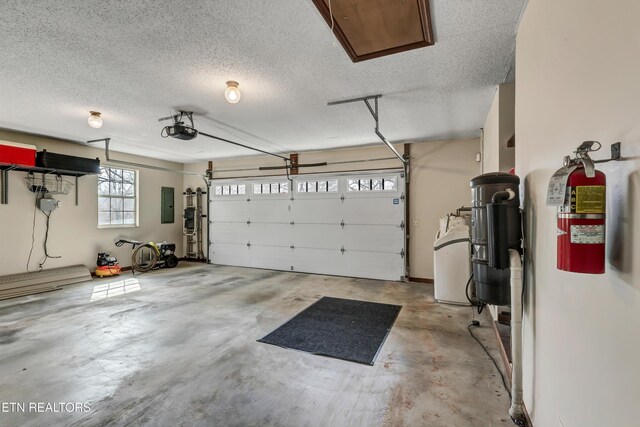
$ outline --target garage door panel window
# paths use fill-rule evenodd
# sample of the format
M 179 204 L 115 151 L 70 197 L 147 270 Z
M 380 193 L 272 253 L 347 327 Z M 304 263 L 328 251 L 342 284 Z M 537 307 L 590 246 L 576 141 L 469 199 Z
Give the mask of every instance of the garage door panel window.
M 309 181 L 297 182 L 297 191 L 300 193 L 328 192 L 338 192 L 338 181 L 336 178 L 335 180 Z
M 137 204 L 137 171 L 131 170 L 112 168 L 101 168 L 98 178 L 98 227 L 105 227 L 117 226 L 124 227 L 132 227 L 138 225 Z
M 387 190 L 392 191 L 397 189 L 396 183 L 396 179 L 394 178 L 384 178 L 383 181 L 383 190 Z
M 348 179 L 348 183 L 347 187 L 349 192 L 374 191 L 394 191 L 397 189 L 396 178 L 392 177 L 387 177 L 383 178 L 379 177 L 372 178 L 358 178 Z
M 246 192 L 246 186 L 243 184 L 233 184 L 229 185 L 216 185 L 214 188 L 214 195 L 218 196 L 225 195 L 244 195 Z
M 279 182 L 277 183 L 270 183 L 256 184 L 258 183 L 253 184 L 253 193 L 258 195 L 263 194 L 284 194 L 289 193 L 289 182 Z

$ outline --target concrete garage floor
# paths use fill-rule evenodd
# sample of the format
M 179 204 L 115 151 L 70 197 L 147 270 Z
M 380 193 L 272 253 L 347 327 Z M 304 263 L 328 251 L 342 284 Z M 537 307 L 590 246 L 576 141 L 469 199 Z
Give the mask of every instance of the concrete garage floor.
M 110 279 L 98 279 L 54 292 L 0 302 L 0 402 L 25 404 L 24 411 L 0 412 L 1 426 L 82 425 L 105 425 L 302 426 L 481 426 L 512 425 L 507 413 L 509 402 L 498 372 L 466 329 L 472 318 L 471 308 L 441 305 L 434 301 L 432 285 L 355 279 L 185 263 L 176 269 Z M 255 342 L 322 296 L 330 296 L 404 305 L 402 310 L 373 367 L 290 350 Z M 90 412 L 29 412 L 29 402 L 56 402 L 89 403 Z M 485 312 L 481 318 L 482 326 L 475 331 L 499 356 Z M 124 288 L 118 280 L 129 279 Z

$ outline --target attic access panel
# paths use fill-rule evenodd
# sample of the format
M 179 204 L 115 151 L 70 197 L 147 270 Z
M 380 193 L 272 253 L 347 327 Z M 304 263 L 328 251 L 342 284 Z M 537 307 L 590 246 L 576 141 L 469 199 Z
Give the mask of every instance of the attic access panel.
M 312 0 L 329 26 L 332 27 L 331 14 L 334 19 L 334 32 L 353 62 L 358 62 L 422 47 L 434 45 L 430 15 L 429 0 Z M 330 15 L 329 1 L 331 1 L 331 11 Z

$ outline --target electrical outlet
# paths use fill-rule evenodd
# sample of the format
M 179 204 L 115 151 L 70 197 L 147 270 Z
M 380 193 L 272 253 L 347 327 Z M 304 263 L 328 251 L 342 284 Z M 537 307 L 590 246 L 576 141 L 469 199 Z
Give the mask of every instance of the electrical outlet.
M 413 219 L 412 222 L 412 226 L 415 227 L 420 227 L 420 220 L 417 219 Z

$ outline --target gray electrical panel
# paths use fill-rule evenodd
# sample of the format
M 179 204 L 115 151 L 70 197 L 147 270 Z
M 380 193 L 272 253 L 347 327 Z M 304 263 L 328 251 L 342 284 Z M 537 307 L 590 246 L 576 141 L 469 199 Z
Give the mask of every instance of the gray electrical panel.
M 161 223 L 164 224 L 170 223 L 174 223 L 174 187 L 161 187 Z

